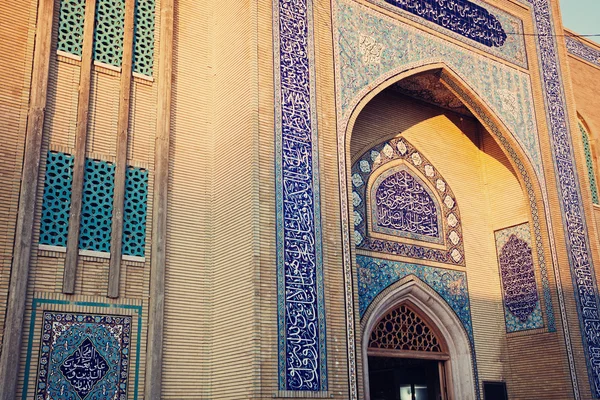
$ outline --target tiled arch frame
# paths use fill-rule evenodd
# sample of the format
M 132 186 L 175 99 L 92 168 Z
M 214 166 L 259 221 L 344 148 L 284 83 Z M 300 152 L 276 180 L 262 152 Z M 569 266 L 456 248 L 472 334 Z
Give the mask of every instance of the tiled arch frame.
M 418 259 L 424 259 L 459 266 L 465 266 L 465 258 L 459 205 L 450 186 L 431 162 L 404 137 L 396 137 L 374 146 L 357 159 L 352 168 L 352 200 L 354 208 L 354 240 L 356 248 Z M 374 232 L 373 200 L 371 193 L 380 175 L 403 169 L 420 181 L 436 204 L 436 217 L 438 221 L 440 236 L 437 241 L 425 240 L 430 238 L 416 237 L 407 243 L 403 234 L 382 234 Z M 426 242 L 436 243 L 432 245 Z
M 368 381 L 368 368 L 367 349 L 369 337 L 374 326 L 379 319 L 390 307 L 407 302 L 415 307 L 432 322 L 440 332 L 448 346 L 452 374 L 451 379 L 454 390 L 454 398 L 468 400 L 479 398 L 480 394 L 477 386 L 478 376 L 475 356 L 470 311 L 460 318 L 451 303 L 441 294 L 415 275 L 409 274 L 386 288 L 373 300 L 367 309 L 360 323 L 361 336 L 358 340 L 362 342 L 361 350 L 364 360 L 362 371 L 363 375 Z M 465 283 L 466 304 L 468 309 L 469 302 Z M 369 394 L 365 393 L 364 399 L 369 399 Z M 456 271 L 458 274 L 465 275 L 465 273 Z
M 545 248 L 542 232 L 545 216 L 547 222 L 549 217 L 544 211 L 547 207 L 544 202 L 541 187 L 531 164 L 515 138 L 495 114 L 464 81 L 461 77 L 442 61 L 438 60 L 426 63 L 404 66 L 383 75 L 369 86 L 369 90 L 363 91 L 354 98 L 347 114 L 338 116 L 338 163 L 342 228 L 344 280 L 346 299 L 347 339 L 350 369 L 349 373 L 351 398 L 357 398 L 358 386 L 356 370 L 357 334 L 355 330 L 355 321 L 358 316 L 356 302 L 358 290 L 354 273 L 353 261 L 354 247 L 352 241 L 350 218 L 352 199 L 348 189 L 352 187 L 350 164 L 350 145 L 351 135 L 356 119 L 364 107 L 379 93 L 391 85 L 410 76 L 429 71 L 440 71 L 440 77 L 447 86 L 470 110 L 492 135 L 508 157 L 514 169 L 517 173 L 517 177 L 529 201 L 535 249 L 541 277 L 543 292 L 544 315 L 548 331 L 556 331 L 549 279 L 546 265 Z M 559 298 L 561 307 L 561 315 L 566 319 L 566 312 L 562 298 Z M 568 337 L 568 329 L 563 332 Z M 572 357 L 572 349 L 567 349 Z M 551 264 L 556 268 L 557 262 Z

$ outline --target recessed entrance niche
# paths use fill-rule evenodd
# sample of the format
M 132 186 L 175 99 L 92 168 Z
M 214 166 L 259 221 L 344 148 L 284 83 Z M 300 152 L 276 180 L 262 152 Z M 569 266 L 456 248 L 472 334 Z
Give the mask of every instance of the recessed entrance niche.
M 444 69 L 417 74 L 392 84 L 374 96 L 361 108 L 351 126 L 350 151 L 351 165 L 347 182 L 352 203 L 352 226 L 361 323 L 364 393 L 366 399 L 418 400 L 423 399 L 473 400 L 482 396 L 478 381 L 501 381 L 506 374 L 502 361 L 507 355 L 505 343 L 509 335 L 519 332 L 545 329 L 545 315 L 552 315 L 551 305 L 540 288 L 546 282 L 541 263 L 544 258 L 539 225 L 539 202 L 535 195 L 534 166 L 517 139 L 490 126 L 484 110 L 474 106 L 479 100 L 473 93 L 468 108 L 461 101 L 468 95 L 454 90 L 452 74 Z M 522 269 L 514 268 L 522 259 L 527 261 L 527 296 L 511 297 L 514 281 L 523 289 Z M 499 344 L 495 346 L 476 346 L 476 342 Z M 518 239 L 520 246 L 505 246 Z
M 446 343 L 440 333 L 431 322 L 417 311 L 416 307 L 407 302 L 394 307 L 376 323 L 371 333 L 367 351 L 369 368 L 370 400 L 434 400 L 447 399 L 447 376 L 449 372 L 448 365 L 449 356 Z

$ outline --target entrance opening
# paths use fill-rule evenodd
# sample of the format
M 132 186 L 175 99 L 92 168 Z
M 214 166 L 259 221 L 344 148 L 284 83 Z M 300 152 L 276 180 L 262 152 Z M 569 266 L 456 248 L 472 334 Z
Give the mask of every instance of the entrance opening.
M 408 302 L 404 302 L 391 308 L 377 322 L 371 332 L 367 353 L 368 355 L 370 400 L 448 400 L 447 392 L 446 377 L 448 369 L 447 362 L 450 358 L 448 354 L 446 342 L 430 320 L 419 313 L 414 305 Z
M 439 374 L 444 371 L 444 362 L 440 361 L 421 359 L 408 359 L 389 357 L 374 357 L 369 357 L 369 368 L 370 396 L 371 400 L 436 400 L 443 399 L 442 393 L 443 377 Z

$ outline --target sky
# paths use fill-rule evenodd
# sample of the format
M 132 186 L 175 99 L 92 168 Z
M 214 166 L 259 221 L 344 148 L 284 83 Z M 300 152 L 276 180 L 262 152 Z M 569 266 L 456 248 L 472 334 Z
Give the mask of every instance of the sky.
M 600 34 L 600 0 L 560 0 L 561 11 L 563 20 L 563 25 L 567 28 L 579 34 Z M 600 36 L 596 37 L 589 37 L 590 40 L 600 43 Z

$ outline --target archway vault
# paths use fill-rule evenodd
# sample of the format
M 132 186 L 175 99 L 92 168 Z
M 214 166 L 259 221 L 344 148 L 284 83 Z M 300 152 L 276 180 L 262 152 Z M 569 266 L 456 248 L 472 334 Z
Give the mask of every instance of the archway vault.
M 543 297 L 542 302 L 545 319 L 546 329 L 551 332 L 556 330 L 546 258 L 546 249 L 554 248 L 552 228 L 549 215 L 545 210 L 549 209 L 546 188 L 541 185 L 534 167 L 515 136 L 495 113 L 459 75 L 443 62 L 436 61 L 419 65 L 410 65 L 390 76 L 382 77 L 369 86 L 370 90 L 357 99 L 352 109 L 345 114 L 338 114 L 338 154 L 342 225 L 343 253 L 348 335 L 348 349 L 350 354 L 356 354 L 356 346 L 354 330 L 358 292 L 353 262 L 354 247 L 351 234 L 352 222 L 350 216 L 352 212 L 351 183 L 351 156 L 350 145 L 352 134 L 357 117 L 368 103 L 378 94 L 393 84 L 413 75 L 429 72 L 437 73 L 440 80 L 468 109 L 491 135 L 507 157 L 528 200 L 531 216 L 532 235 L 534 239 L 533 245 L 540 271 Z M 554 272 L 556 276 L 557 263 L 554 250 L 552 251 Z M 351 359 L 351 371 L 356 365 L 355 361 Z M 565 305 L 560 301 L 561 309 Z

